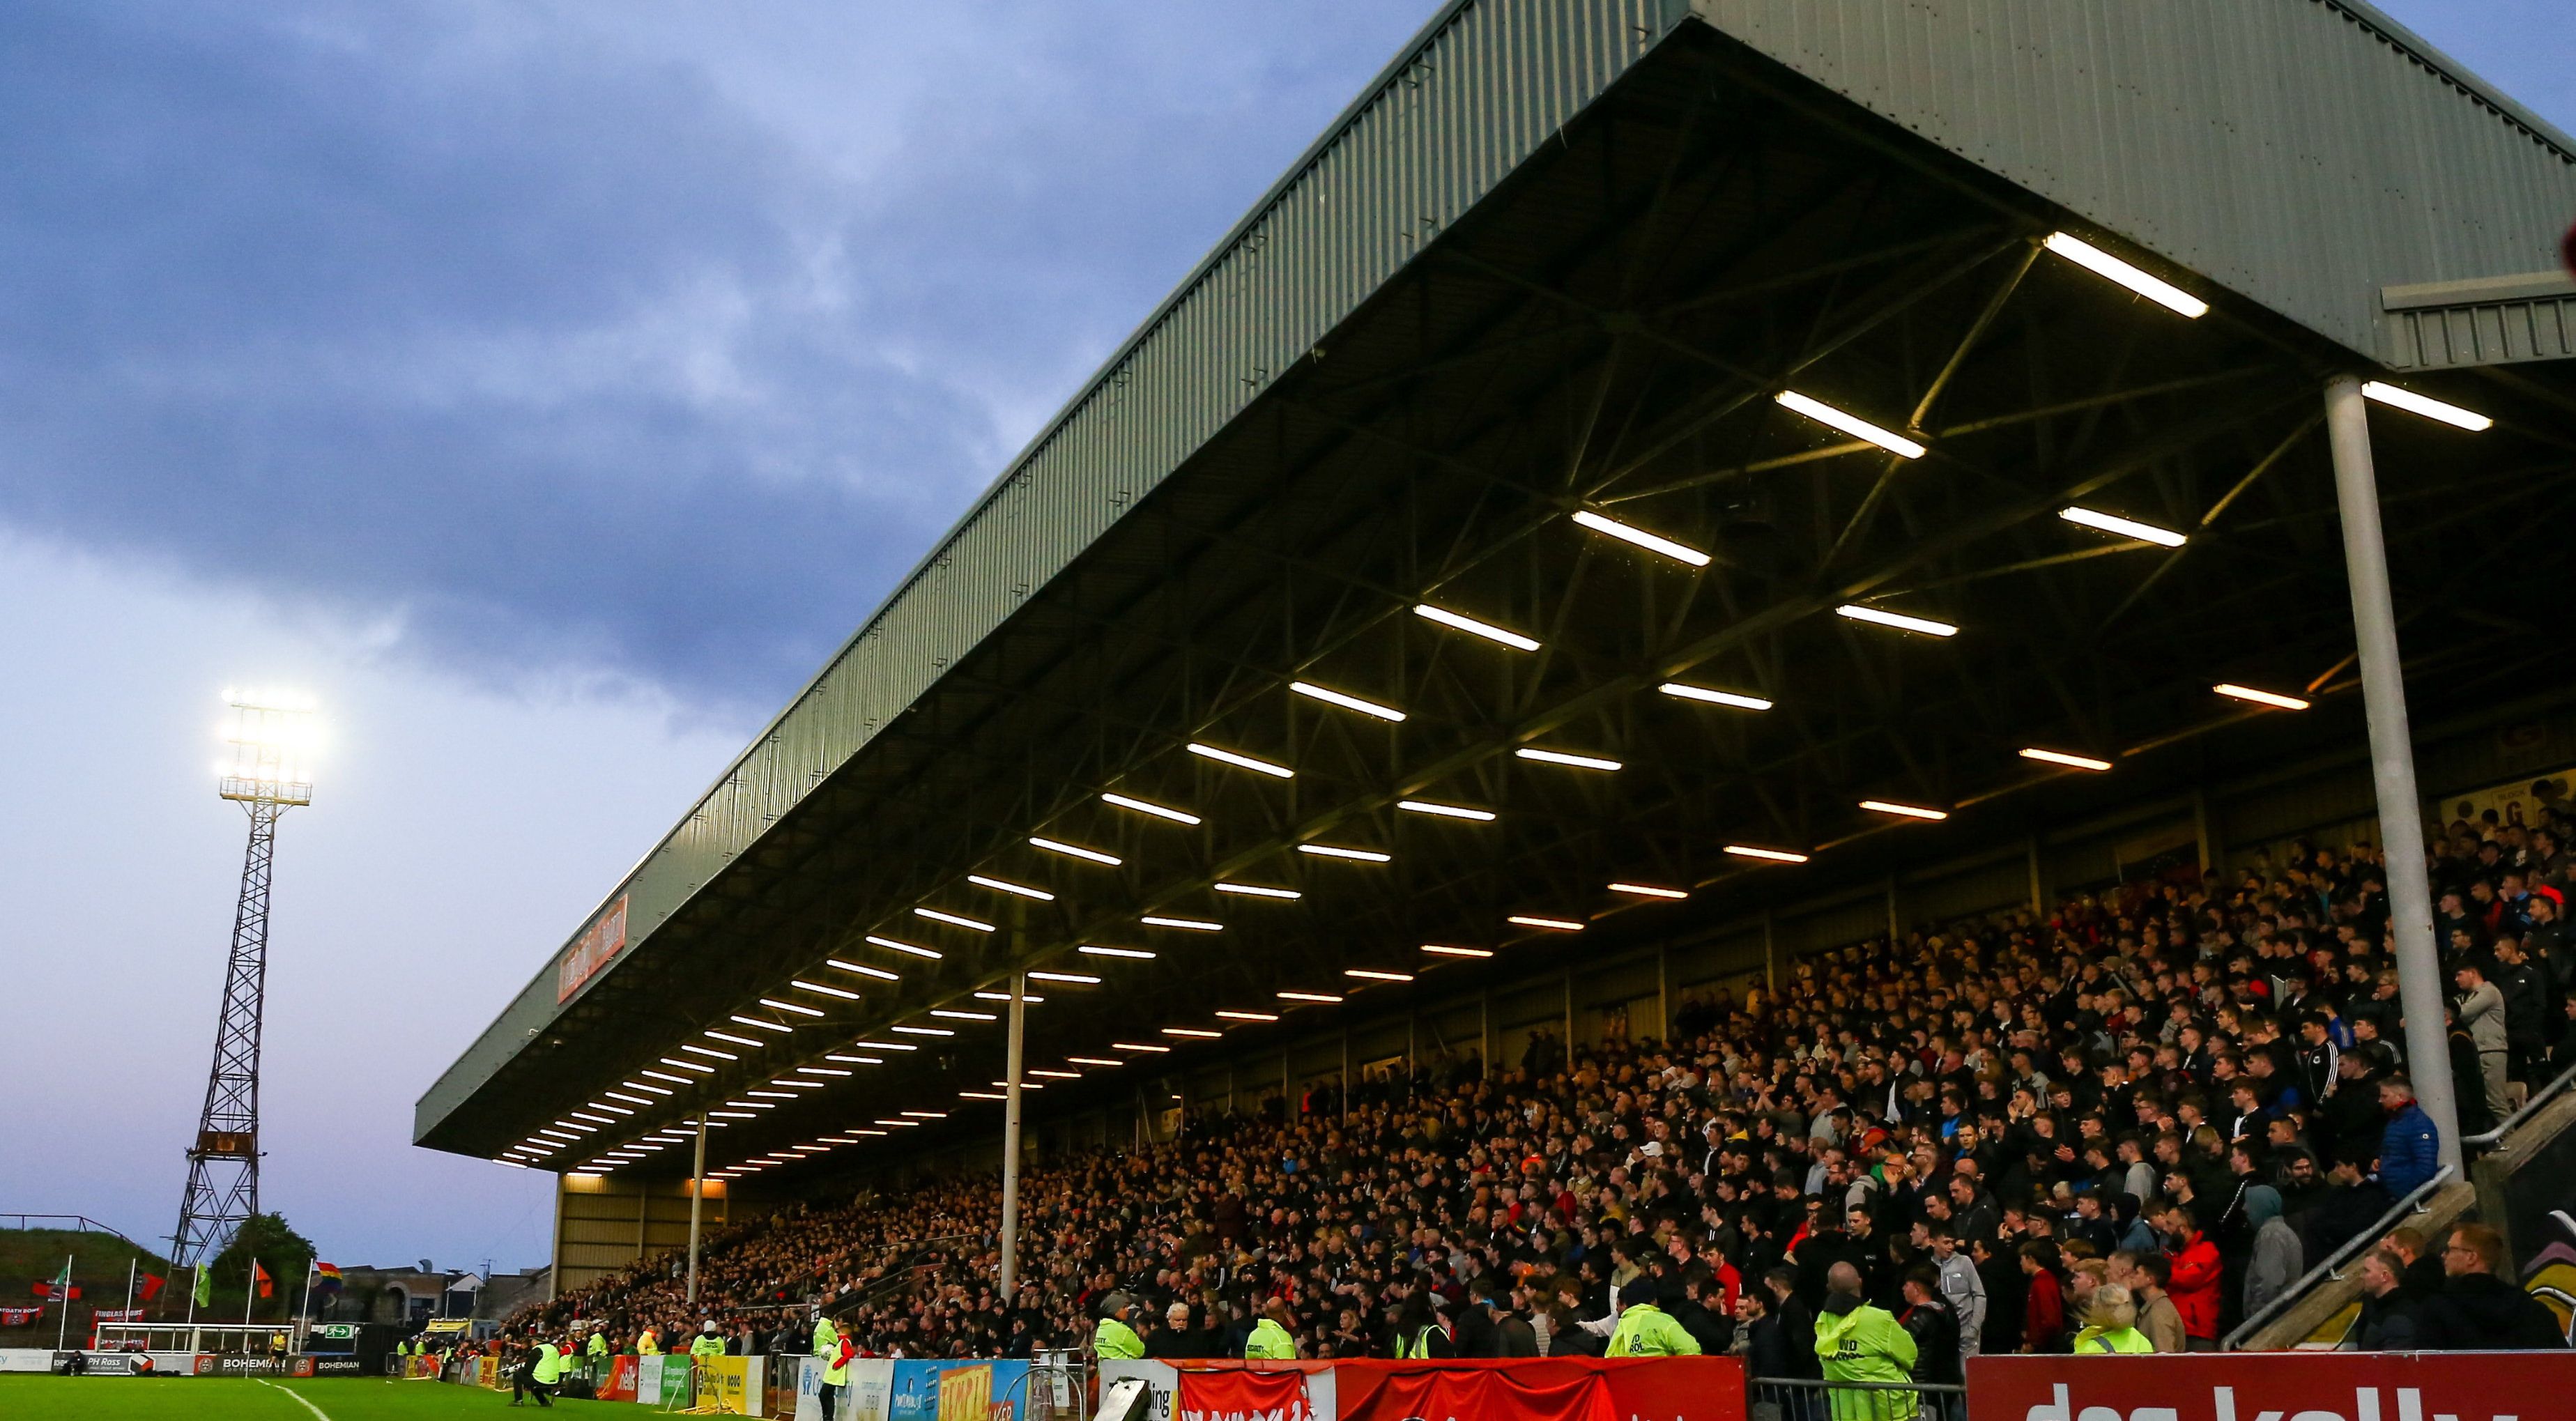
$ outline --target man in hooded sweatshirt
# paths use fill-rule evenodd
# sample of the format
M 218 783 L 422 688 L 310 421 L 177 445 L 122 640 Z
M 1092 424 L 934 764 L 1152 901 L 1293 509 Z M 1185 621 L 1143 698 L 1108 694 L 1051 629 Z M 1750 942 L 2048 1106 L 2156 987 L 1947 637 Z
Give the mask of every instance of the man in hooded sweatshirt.
M 2537 1299 L 2494 1274 L 2507 1261 L 2502 1236 L 2490 1226 L 2469 1223 L 2454 1229 L 2442 1259 L 2447 1276 L 2442 1290 L 2424 1303 L 2418 1336 L 2423 1350 L 2557 1350 L 2567 1345 L 2550 1310 Z
M 2245 1315 L 2251 1317 L 2288 1290 L 2304 1272 L 2303 1251 L 2299 1236 L 2284 1219 L 2281 1195 L 2273 1186 L 2257 1185 L 2246 1189 L 2244 1203 L 2248 1222 L 2253 1230 L 2252 1251 L 2246 1274 L 2244 1299 Z

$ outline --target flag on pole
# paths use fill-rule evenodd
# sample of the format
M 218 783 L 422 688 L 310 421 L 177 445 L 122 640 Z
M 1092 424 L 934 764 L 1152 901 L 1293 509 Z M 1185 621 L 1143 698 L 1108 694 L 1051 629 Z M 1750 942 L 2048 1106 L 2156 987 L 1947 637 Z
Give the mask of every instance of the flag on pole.
M 68 1257 L 58 1276 L 52 1280 L 35 1282 L 33 1290 L 36 1296 L 67 1301 L 78 1300 L 81 1295 L 80 1290 L 71 1284 L 71 1263 Z
M 313 1266 L 318 1288 L 327 1291 L 335 1291 L 343 1287 L 343 1278 L 341 1270 L 334 1264 L 316 1261 Z
M 166 1277 L 147 1274 L 138 1274 L 139 1302 L 146 1304 L 151 1303 L 167 1282 Z
M 201 1262 L 196 1264 L 192 1296 L 192 1305 L 202 1307 L 211 1305 L 211 1276 L 208 1264 Z
M 259 1298 L 269 1298 L 273 1291 L 273 1277 L 254 1259 L 252 1265 L 252 1275 Z

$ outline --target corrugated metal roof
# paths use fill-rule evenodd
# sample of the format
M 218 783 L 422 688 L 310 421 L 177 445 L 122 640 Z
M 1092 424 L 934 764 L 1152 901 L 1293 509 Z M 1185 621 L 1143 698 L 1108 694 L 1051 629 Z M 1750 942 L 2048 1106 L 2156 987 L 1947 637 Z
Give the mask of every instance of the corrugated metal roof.
M 1417 253 L 1689 15 L 1684 0 L 1455 0 L 1422 31 L 1118 351 L 664 839 L 601 902 L 627 898 L 629 940 L 639 943 L 788 810 L 931 687 L 936 679 Z M 424 1120 L 461 1096 L 553 1019 L 559 1010 L 552 961 L 421 1100 Z
M 2375 360 L 2383 350 L 2379 293 L 2382 286 L 2531 272 L 2555 265 L 2555 243 L 2576 215 L 2576 144 L 2371 7 L 2348 0 L 2157 0 L 2154 4 L 2019 0 L 1694 0 L 1701 18 L 1787 68 L 2090 221 Z
M 2576 203 L 2569 141 L 2367 7 L 2342 0 L 1610 0 L 1454 0 L 1382 73 L 1118 351 L 748 749 L 602 901 L 625 900 L 631 941 L 640 943 L 915 701 L 964 655 L 1522 161 L 1694 15 L 1815 83 L 2358 352 L 2377 351 L 2382 286 L 2537 270 Z M 559 1013 L 552 961 L 421 1100 L 424 1122 L 453 1107 Z

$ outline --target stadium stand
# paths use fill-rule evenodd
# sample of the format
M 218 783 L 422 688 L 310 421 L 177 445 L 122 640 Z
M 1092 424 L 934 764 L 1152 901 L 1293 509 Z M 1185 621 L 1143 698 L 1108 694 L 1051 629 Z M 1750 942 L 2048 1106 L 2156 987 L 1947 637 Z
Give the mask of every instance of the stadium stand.
M 1083 1342 L 1106 1295 L 1130 1294 L 1151 1356 L 1238 1356 L 1264 1304 L 1284 1300 L 1303 1356 L 1387 1356 L 1441 1318 L 1433 1354 L 1600 1353 L 1614 1302 L 1650 1294 L 1705 1350 L 1743 1353 L 1757 1376 L 1814 1376 L 1813 1330 L 1831 1266 L 1848 1262 L 1918 1342 L 1917 1381 L 1956 1381 L 1966 1354 L 2103 1348 L 2102 1334 L 2204 1349 L 2433 1173 L 2430 1127 L 2406 1099 L 2383 878 L 2368 847 L 2338 854 L 2303 842 L 2225 883 L 2189 873 L 2070 900 L 2043 921 L 2027 911 L 1855 945 L 1799 960 L 1781 991 L 1685 996 L 1664 1039 L 1575 1046 L 1542 1033 L 1516 1063 L 1449 1054 L 1358 1085 L 1190 1124 L 1171 1144 L 1045 1160 L 1022 1180 L 1027 1273 L 1011 1307 L 995 1297 L 998 1179 L 965 1176 L 795 1208 L 715 1237 L 702 1262 L 706 1307 L 685 1309 L 678 1256 L 653 1259 L 512 1319 L 515 1328 L 603 1324 L 624 1349 L 649 1325 L 670 1350 L 714 1320 L 732 1351 L 800 1351 L 806 1307 L 819 1302 L 875 1356 L 1012 1356 Z M 2459 996 L 2452 1035 L 2464 1134 L 2568 1064 L 2571 946 L 2562 913 L 2576 864 L 2562 816 L 2543 808 L 2539 824 L 2456 822 L 2434 838 L 2432 870 Z M 2404 1236 L 2372 1316 L 2539 1310 L 2541 1336 L 2565 1335 L 2530 1297 L 2444 1274 L 2444 1250 Z

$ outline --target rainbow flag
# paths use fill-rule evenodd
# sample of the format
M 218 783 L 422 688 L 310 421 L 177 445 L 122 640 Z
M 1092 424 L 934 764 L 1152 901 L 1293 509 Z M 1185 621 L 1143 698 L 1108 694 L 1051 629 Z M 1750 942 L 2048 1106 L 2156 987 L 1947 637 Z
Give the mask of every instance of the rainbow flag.
M 317 1287 L 327 1291 L 340 1289 L 343 1285 L 342 1272 L 335 1264 L 317 1261 L 314 1265 Z

